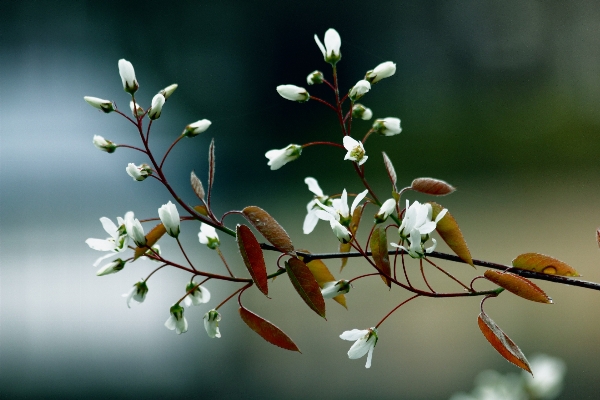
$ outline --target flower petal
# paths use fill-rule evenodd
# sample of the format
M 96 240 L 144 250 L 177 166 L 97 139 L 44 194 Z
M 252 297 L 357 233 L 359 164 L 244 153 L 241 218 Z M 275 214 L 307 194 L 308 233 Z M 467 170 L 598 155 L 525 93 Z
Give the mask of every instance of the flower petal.
M 311 177 L 307 177 L 304 181 L 308 186 L 309 191 L 310 191 L 314 194 L 319 197 L 323 197 L 324 196 L 323 192 L 318 183 L 317 180 Z
M 362 330 L 354 329 L 352 330 L 343 332 L 340 336 L 341 339 L 351 341 L 355 341 L 363 337 L 369 333 L 369 330 Z

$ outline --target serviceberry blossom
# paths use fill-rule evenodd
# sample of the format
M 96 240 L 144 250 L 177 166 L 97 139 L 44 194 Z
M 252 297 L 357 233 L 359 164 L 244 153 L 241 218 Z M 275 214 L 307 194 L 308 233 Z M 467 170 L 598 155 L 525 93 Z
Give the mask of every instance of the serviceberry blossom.
M 378 339 L 377 333 L 377 329 L 373 327 L 367 330 L 361 330 L 355 329 L 343 332 L 340 336 L 341 339 L 355 342 L 348 351 L 348 357 L 351 359 L 357 359 L 362 357 L 367 354 L 366 368 L 370 368 L 371 364 L 373 351 Z
M 102 151 L 109 153 L 113 153 L 116 150 L 117 146 L 111 141 L 107 140 L 103 137 L 98 135 L 94 135 L 93 139 L 93 143 L 95 147 Z
M 132 288 L 129 292 L 122 295 L 122 297 L 126 297 L 126 302 L 129 309 L 130 305 L 132 299 L 140 303 L 144 302 L 146 295 L 148 292 L 148 288 L 145 281 L 141 281 L 134 284 Z
M 138 247 L 144 247 L 147 243 L 143 227 L 138 219 L 134 217 L 134 212 L 128 212 L 125 216 L 124 222 L 127 233 L 134 242 Z
M 184 305 L 187 307 L 195 306 L 206 303 L 210 300 L 211 296 L 209 290 L 200 286 L 196 287 L 198 284 L 192 281 L 186 285 L 186 293 L 193 289 L 193 291 L 187 295 L 183 301 Z
M 331 65 L 335 65 L 341 58 L 341 54 L 340 50 L 341 44 L 341 39 L 338 33 L 335 29 L 330 28 L 326 32 L 324 36 L 324 46 L 316 34 L 314 36 L 315 41 L 322 53 L 325 61 L 331 64 Z
M 152 100 L 151 107 L 148 113 L 148 117 L 152 120 L 158 119 L 160 117 L 162 110 L 162 108 L 166 100 L 164 96 L 160 93 L 159 93 L 154 96 Z
M 310 85 L 323 83 L 324 77 L 323 73 L 321 71 L 315 70 L 307 76 L 307 83 Z
M 376 215 L 375 216 L 375 222 L 378 223 L 384 222 L 393 212 L 396 208 L 396 200 L 392 198 L 390 198 L 383 203 L 380 209 Z
M 359 99 L 371 89 L 371 84 L 366 80 L 359 80 L 355 85 L 350 91 L 349 93 L 349 97 L 353 102 Z
M 340 280 L 338 281 L 328 282 L 324 284 L 322 290 L 321 288 L 321 293 L 324 298 L 333 298 L 339 295 L 348 293 L 350 289 L 350 283 L 345 280 Z
M 141 116 L 144 115 L 145 111 L 140 105 L 140 104 L 131 100 L 130 103 L 130 108 L 132 113 L 136 118 Z
M 114 111 L 114 106 L 112 102 L 113 101 L 96 98 L 98 97 L 85 96 L 84 99 L 87 103 L 96 108 L 101 110 L 106 113 L 110 113 L 110 112 Z
M 213 309 L 206 313 L 203 318 L 204 322 L 204 326 L 207 333 L 210 338 L 220 338 L 221 336 L 218 325 L 221 319 L 221 315 L 217 310 Z
M 114 255 L 114 253 L 119 253 L 125 251 L 128 245 L 128 236 L 124 224 L 124 219 L 120 217 L 117 217 L 118 226 L 113 223 L 108 217 L 101 217 L 100 220 L 104 229 L 109 235 L 110 237 L 106 239 L 101 239 L 89 238 L 85 241 L 91 249 L 102 251 L 109 251 L 110 253 L 99 258 L 94 262 L 93 266 L 97 267 L 101 261 Z
M 136 79 L 135 72 L 132 64 L 128 61 L 124 59 L 120 59 L 118 62 L 119 73 L 121 77 L 123 86 L 125 91 L 133 95 L 138 89 L 139 85 Z
M 435 220 L 432 220 L 432 206 L 428 203 L 422 204 L 417 201 L 413 202 L 413 204 L 409 206 L 409 201 L 406 199 L 406 209 L 405 214 L 399 229 L 399 235 L 404 239 L 408 238 L 412 231 L 416 229 L 422 235 L 427 235 L 435 230 L 437 223 L 447 214 L 447 209 L 443 209 L 437 216 Z
M 163 95 L 165 99 L 165 101 L 172 95 L 177 88 L 179 86 L 176 84 L 172 84 L 167 87 L 159 92 L 159 94 Z
M 177 238 L 180 232 L 180 218 L 176 206 L 170 201 L 166 204 L 165 204 L 158 209 L 159 216 L 161 221 L 165 227 L 168 234 L 173 237 Z
M 332 200 L 332 207 L 328 206 L 322 203 L 317 199 L 315 201 L 322 210 L 316 210 L 315 212 L 318 218 L 329 221 L 333 232 L 340 242 L 347 243 L 351 240 L 352 236 L 351 232 L 348 229 L 354 211 L 358 205 L 364 198 L 368 192 L 368 190 L 366 190 L 357 195 L 354 200 L 350 209 L 348 208 L 347 199 L 347 193 L 345 188 L 342 193 L 341 198 Z
M 424 258 L 426 254 L 428 254 L 434 251 L 438 242 L 434 238 L 431 239 L 433 243 L 430 247 L 424 249 L 424 244 L 429 236 L 427 234 L 424 240 L 421 235 L 417 229 L 414 229 L 410 234 L 409 238 L 408 236 L 409 247 L 407 248 L 401 245 L 394 243 L 389 243 L 394 247 L 399 248 L 407 252 L 412 258 L 419 259 Z
M 284 98 L 288 100 L 300 102 L 305 102 L 309 100 L 310 96 L 306 89 L 293 85 L 279 85 L 276 89 L 279 94 Z
M 372 128 L 376 133 L 386 136 L 392 136 L 398 134 L 402 132 L 402 128 L 400 126 L 401 121 L 397 118 L 393 117 L 389 117 L 382 119 L 378 119 L 374 121 Z
M 328 196 L 324 195 L 316 179 L 308 177 L 303 181 L 308 185 L 308 189 L 316 196 L 307 204 L 307 214 L 304 221 L 303 226 L 303 230 L 304 234 L 310 234 L 314 229 L 319 220 L 319 218 L 315 212 L 317 210 L 321 209 L 317 203 L 317 200 L 323 204 L 330 206 L 332 205 L 332 201 L 330 200 Z
M 124 267 L 126 262 L 119 258 L 118 258 L 101 267 L 96 273 L 97 276 L 102 276 L 115 273 L 121 271 Z
M 362 142 L 358 141 L 354 139 L 349 136 L 343 136 L 343 144 L 346 150 L 348 151 L 343 160 L 349 160 L 357 162 L 359 166 L 365 163 L 369 157 L 365 155 L 365 150 Z
M 372 84 L 376 83 L 382 79 L 389 77 L 395 74 L 396 70 L 396 64 L 390 61 L 380 64 L 372 70 L 368 71 L 365 76 L 365 79 L 369 81 Z
M 363 120 L 369 120 L 371 119 L 373 115 L 372 110 L 359 103 L 355 103 L 353 106 L 352 111 L 352 117 L 355 118 L 359 118 Z
M 208 246 L 209 248 L 214 249 L 218 247 L 220 243 L 218 235 L 215 228 L 205 223 L 201 223 L 200 230 L 198 234 L 199 242 Z
M 269 159 L 268 166 L 270 166 L 272 170 L 276 170 L 280 168 L 284 165 L 296 159 L 301 155 L 302 151 L 302 146 L 294 144 L 291 144 L 286 147 L 282 149 L 276 149 L 270 150 L 265 153 L 265 157 Z
M 194 137 L 208 129 L 212 123 L 208 120 L 206 119 L 202 119 L 186 126 L 182 134 L 184 136 L 190 137 Z
M 177 334 L 181 334 L 187 332 L 188 328 L 188 323 L 186 319 L 183 314 L 184 314 L 184 308 L 177 304 L 174 304 L 170 309 L 170 316 L 165 323 L 165 327 L 171 330 L 175 330 Z
M 134 181 L 141 181 L 145 180 L 148 176 L 152 175 L 152 171 L 151 167 L 147 164 L 142 164 L 138 166 L 130 162 L 126 168 L 127 174 L 132 177 Z

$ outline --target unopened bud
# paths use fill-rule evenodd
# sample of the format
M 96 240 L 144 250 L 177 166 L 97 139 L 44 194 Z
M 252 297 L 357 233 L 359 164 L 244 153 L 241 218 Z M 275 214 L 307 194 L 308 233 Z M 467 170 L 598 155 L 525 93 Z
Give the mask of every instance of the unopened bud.
M 158 119 L 159 118 L 161 114 L 162 108 L 165 102 L 165 97 L 161 94 L 159 93 L 154 96 L 152 101 L 152 105 L 148 113 L 148 117 L 152 120 Z
M 307 83 L 310 85 L 323 83 L 324 77 L 323 73 L 321 71 L 315 70 L 314 72 L 310 73 L 307 77 Z
M 379 119 L 375 120 L 372 127 L 375 132 L 382 135 L 386 136 L 390 136 L 395 135 L 401 133 L 402 129 L 400 125 L 400 119 L 392 117 L 387 117 L 389 118 Z
M 359 118 L 363 120 L 368 120 L 372 118 L 373 114 L 370 108 L 368 108 L 361 104 L 357 103 L 353 105 L 352 114 L 353 118 Z
M 112 142 L 103 138 L 103 137 L 98 135 L 94 135 L 93 139 L 93 143 L 95 147 L 97 147 L 99 150 L 104 151 L 108 153 L 112 153 L 116 150 L 117 146 Z
M 142 164 L 138 166 L 130 162 L 126 168 L 127 174 L 132 177 L 136 181 L 141 181 L 145 180 L 148 176 L 152 175 L 152 170 L 148 164 Z
M 349 97 L 353 102 L 359 99 L 370 90 L 371 86 L 369 82 L 365 80 L 361 80 L 356 83 L 356 85 L 350 90 L 349 95 Z
M 205 131 L 210 127 L 211 123 L 212 122 L 206 119 L 204 119 L 195 122 L 191 124 L 187 125 L 182 134 L 183 135 L 189 137 L 194 137 L 201 133 Z
M 276 89 L 279 94 L 284 98 L 288 100 L 300 102 L 305 102 L 309 100 L 310 96 L 308 92 L 304 88 L 293 85 L 279 85 Z
M 130 101 L 130 108 L 132 113 L 135 117 L 139 117 L 143 115 L 145 111 L 136 101 L 135 105 L 133 101 Z
M 170 85 L 159 92 L 159 94 L 161 94 L 164 96 L 165 100 L 166 101 L 173 93 L 177 88 L 179 86 L 176 84 L 172 84 Z
M 136 79 L 134 68 L 130 62 L 124 59 L 120 59 L 118 63 L 119 72 L 121 77 L 123 86 L 125 91 L 133 95 L 138 89 L 139 85 Z
M 106 113 L 109 113 L 115 110 L 112 101 L 102 99 L 94 97 L 89 96 L 85 96 L 84 99 L 87 103 L 96 108 L 101 110 Z
M 395 74 L 396 70 L 396 64 L 392 62 L 388 61 L 380 64 L 372 70 L 368 71 L 365 76 L 365 79 L 369 81 L 372 85 L 382 79 L 389 77 Z

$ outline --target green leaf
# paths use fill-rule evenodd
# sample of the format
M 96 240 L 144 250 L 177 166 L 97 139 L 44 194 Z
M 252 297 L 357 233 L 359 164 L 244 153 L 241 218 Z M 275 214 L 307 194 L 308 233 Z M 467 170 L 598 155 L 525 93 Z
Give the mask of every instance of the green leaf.
M 251 329 L 257 333 L 268 342 L 284 349 L 301 352 L 300 350 L 290 337 L 285 334 L 282 330 L 267 320 L 250 311 L 245 308 L 239 308 L 239 313 L 242 319 Z
M 437 223 L 436 230 L 440 236 L 446 243 L 452 251 L 464 261 L 475 268 L 470 252 L 462 233 L 456 221 L 449 211 L 448 211 L 444 217 Z M 436 219 L 437 215 L 445 208 L 434 202 L 430 202 L 432 209 L 432 219 Z
M 286 271 L 289 278 L 294 287 L 301 297 L 310 308 L 323 318 L 325 318 L 325 303 L 321 293 L 320 288 L 316 280 L 310 270 L 304 262 L 297 258 L 293 257 L 289 261 L 285 262 Z
M 386 285 L 391 288 L 391 282 L 384 274 L 391 277 L 391 270 L 388 252 L 388 246 L 385 228 L 383 227 L 376 227 L 373 231 L 370 241 L 370 245 L 373 259 L 379 271 L 383 273 L 381 277 Z
M 236 231 L 238 247 L 245 264 L 259 290 L 268 297 L 268 283 L 266 267 L 262 250 L 259 243 L 249 227 L 242 225 L 237 225 Z

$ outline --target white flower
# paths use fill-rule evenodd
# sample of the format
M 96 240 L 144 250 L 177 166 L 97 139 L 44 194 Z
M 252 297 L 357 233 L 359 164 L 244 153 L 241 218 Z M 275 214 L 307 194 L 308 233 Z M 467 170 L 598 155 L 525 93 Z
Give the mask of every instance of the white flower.
M 104 151 L 108 153 L 113 153 L 116 149 L 117 146 L 111 141 L 107 140 L 103 137 L 98 135 L 94 135 L 93 139 L 93 143 L 95 147 L 102 151 Z
M 334 281 L 325 283 L 321 291 L 323 298 L 333 298 L 339 295 L 348 293 L 350 289 L 350 283 L 345 280 L 340 280 L 338 281 Z
M 134 181 L 141 181 L 145 180 L 148 176 L 152 175 L 152 170 L 148 164 L 142 164 L 138 166 L 130 162 L 126 168 L 127 174 L 132 177 Z
M 168 234 L 173 237 L 177 238 L 180 232 L 180 218 L 176 206 L 170 201 L 166 204 L 165 204 L 158 209 L 159 216 L 161 221 L 165 227 Z
M 130 308 L 130 303 L 132 299 L 138 302 L 138 303 L 142 303 L 145 299 L 146 295 L 148 291 L 148 287 L 144 281 L 141 281 L 134 284 L 132 288 L 129 292 L 122 295 L 122 297 L 126 297 L 127 306 Z
M 388 61 L 380 64 L 374 69 L 367 72 L 364 79 L 368 80 L 372 85 L 382 79 L 389 77 L 395 74 L 396 70 L 396 64 L 392 62 Z
M 201 223 L 200 230 L 198 234 L 199 242 L 208 246 L 209 248 L 214 249 L 219 246 L 220 243 L 218 235 L 215 228 L 205 223 Z
M 302 151 L 302 146 L 294 144 L 291 144 L 286 147 L 282 149 L 276 149 L 270 150 L 265 153 L 265 157 L 269 159 L 268 166 L 270 166 L 272 170 L 276 170 L 280 168 L 287 163 L 296 159 L 301 155 Z
M 344 136 L 343 140 L 343 144 L 346 150 L 348 150 L 347 154 L 345 155 L 344 160 L 349 160 L 357 162 L 359 166 L 365 163 L 369 157 L 365 155 L 365 150 L 362 142 L 358 141 L 354 139 L 349 136 Z
M 348 355 L 350 359 L 357 359 L 362 357 L 367 353 L 367 361 L 365 367 L 370 369 L 373 351 L 378 339 L 377 333 L 377 329 L 373 327 L 367 330 L 362 330 L 354 329 L 350 331 L 345 331 L 339 337 L 344 340 L 355 341 L 355 342 L 348 351 Z
M 418 230 L 421 235 L 426 235 L 434 231 L 438 222 L 444 217 L 447 212 L 447 209 L 442 210 L 436 217 L 435 221 L 432 221 L 432 206 L 428 203 L 422 204 L 416 201 L 409 207 L 409 201 L 406 199 L 406 209 L 405 214 L 399 229 L 399 233 L 402 238 L 405 239 L 409 236 L 414 229 Z
M 353 118 L 359 118 L 363 120 L 367 120 L 371 119 L 373 115 L 372 110 L 359 103 L 355 103 L 353 106 L 352 110 L 352 114 Z
M 118 272 L 124 268 L 125 264 L 125 263 L 122 259 L 118 258 L 103 266 L 97 271 L 96 275 L 98 276 L 102 276 L 115 273 Z
M 124 251 L 127 249 L 128 241 L 128 236 L 125 229 L 123 218 L 117 217 L 118 226 L 114 224 L 111 220 L 103 216 L 100 220 L 104 229 L 109 235 L 110 237 L 106 239 L 101 239 L 89 238 L 85 241 L 91 249 L 102 251 L 109 251 L 110 253 L 99 258 L 94 262 L 93 266 L 97 267 L 101 261 L 109 257 L 113 256 L 113 253 L 119 253 Z
M 523 374 L 525 381 L 525 386 L 529 393 L 533 394 L 535 398 L 542 399 L 554 399 L 559 395 L 562 389 L 564 376 L 566 369 L 565 363 L 560 359 L 543 354 L 539 354 L 531 358 L 530 365 L 534 376 L 528 374 Z
M 193 305 L 198 305 L 206 303 L 210 300 L 211 296 L 209 290 L 200 286 L 196 287 L 198 284 L 193 281 L 186 285 L 186 293 L 193 289 L 191 293 L 187 295 L 183 301 L 186 307 L 190 307 Z
M 407 248 L 401 245 L 394 243 L 389 243 L 394 247 L 400 248 L 405 251 L 413 258 L 424 258 L 425 254 L 429 254 L 435 250 L 437 243 L 435 239 L 431 239 L 434 244 L 426 249 L 424 247 L 424 242 L 428 239 L 423 240 L 421 235 L 418 229 L 413 229 L 408 239 L 410 246 Z
M 130 108 L 132 113 L 135 117 L 139 117 L 143 115 L 145 111 L 140 105 L 140 104 L 136 102 L 135 105 L 133 100 L 131 100 L 130 103 Z
M 341 44 L 341 39 L 338 33 L 335 29 L 330 28 L 326 32 L 324 37 L 324 41 L 325 45 L 321 42 L 316 34 L 314 36 L 315 41 L 322 53 L 325 61 L 333 65 L 335 65 L 341 58 L 341 54 L 340 50 Z
M 120 59 L 118 62 L 119 73 L 121 77 L 123 86 L 125 91 L 133 95 L 139 87 L 139 85 L 136 79 L 134 68 L 130 62 L 124 59 Z
M 364 198 L 368 192 L 368 190 L 366 190 L 357 195 L 354 200 L 350 209 L 348 208 L 347 199 L 347 193 L 345 188 L 342 193 L 341 198 L 332 200 L 332 207 L 328 206 L 320 202 L 319 199 L 314 199 L 317 205 L 323 209 L 321 210 L 315 210 L 314 213 L 318 218 L 329 221 L 332 229 L 337 238 L 343 243 L 347 243 L 351 240 L 352 236 L 351 232 L 347 228 L 350 223 L 354 211 L 358 205 Z
M 365 80 L 359 80 L 355 85 L 350 91 L 349 93 L 349 97 L 353 102 L 359 99 L 370 90 L 371 86 L 369 82 Z
M 388 217 L 392 214 L 396 207 L 396 200 L 392 198 L 390 198 L 383 203 L 379 211 L 375 216 L 375 221 L 378 223 L 384 222 Z
M 402 132 L 402 128 L 400 126 L 401 121 L 397 118 L 393 117 L 387 117 L 387 118 L 375 120 L 372 127 L 375 132 L 385 136 L 390 136 L 398 134 Z
M 177 334 L 185 333 L 188 329 L 188 324 L 186 319 L 183 314 L 184 314 L 184 308 L 175 303 L 170 309 L 170 315 L 169 319 L 165 323 L 166 327 L 171 330 L 175 330 Z
M 114 111 L 114 107 L 112 101 L 101 99 L 96 97 L 86 96 L 85 95 L 84 99 L 87 103 L 96 108 L 101 110 L 106 113 L 108 113 Z
M 182 135 L 190 137 L 194 137 L 208 129 L 212 123 L 208 120 L 206 119 L 202 119 L 191 124 L 187 125 L 182 134 Z
M 307 205 L 307 214 L 304 221 L 303 226 L 303 230 L 304 234 L 310 234 L 314 229 L 319 220 L 319 218 L 315 212 L 317 210 L 321 208 L 318 205 L 316 200 L 318 200 L 322 203 L 327 205 L 331 205 L 332 203 L 328 196 L 324 195 L 318 183 L 315 179 L 311 177 L 307 177 L 304 182 L 308 185 L 308 189 L 316 196 Z
M 164 96 L 160 93 L 159 93 L 154 96 L 152 100 L 151 107 L 148 113 L 148 117 L 152 120 L 158 119 L 159 118 L 161 114 L 162 108 L 166 100 Z
M 218 325 L 220 320 L 221 320 L 221 316 L 219 312 L 214 309 L 206 313 L 203 318 L 204 322 L 204 326 L 207 333 L 210 338 L 220 338 L 221 336 Z
M 144 247 L 146 244 L 146 239 L 144 231 L 142 226 L 139 220 L 135 218 L 133 212 L 128 212 L 125 216 L 125 227 L 128 235 L 135 243 L 139 247 Z
M 309 100 L 310 96 L 308 92 L 304 88 L 293 85 L 279 85 L 276 89 L 279 94 L 284 98 L 288 100 L 300 102 L 305 102 Z
M 324 77 L 322 72 L 317 70 L 315 70 L 307 76 L 307 83 L 310 85 L 323 83 Z
M 159 92 L 159 93 L 163 95 L 165 99 L 165 101 L 170 97 L 177 88 L 179 86 L 176 84 L 172 84 L 167 87 Z

